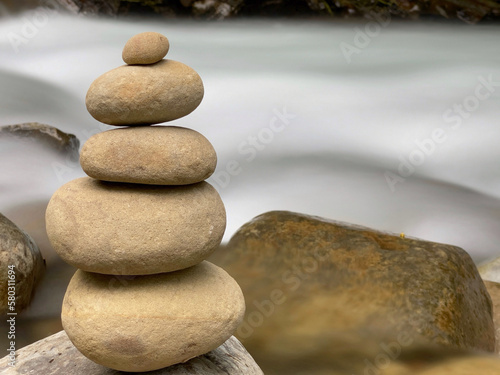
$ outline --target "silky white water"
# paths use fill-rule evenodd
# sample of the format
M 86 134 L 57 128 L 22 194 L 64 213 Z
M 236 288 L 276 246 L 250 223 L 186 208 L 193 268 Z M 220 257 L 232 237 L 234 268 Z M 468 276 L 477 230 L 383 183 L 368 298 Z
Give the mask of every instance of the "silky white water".
M 105 72 L 122 64 L 121 49 L 130 36 L 143 31 L 159 31 L 168 37 L 172 46 L 167 57 L 194 67 L 205 83 L 205 97 L 197 111 L 170 124 L 190 127 L 202 133 L 212 142 L 218 154 L 218 169 L 210 181 L 219 191 L 227 210 L 226 242 L 240 226 L 262 212 L 286 209 L 464 247 L 477 262 L 500 255 L 500 123 L 500 68 L 499 27 L 492 25 L 469 26 L 461 23 L 404 22 L 389 20 L 378 25 L 371 22 L 243 20 L 214 23 L 178 21 L 95 19 L 65 15 L 53 10 L 42 18 L 40 9 L 5 19 L 0 23 L 0 125 L 35 121 L 49 124 L 76 135 L 82 143 L 93 134 L 111 127 L 101 125 L 85 111 L 85 94 L 92 81 Z M 60 185 L 83 174 L 77 163 L 55 157 L 34 144 L 0 140 L 0 212 L 7 213 L 28 202 L 48 199 Z

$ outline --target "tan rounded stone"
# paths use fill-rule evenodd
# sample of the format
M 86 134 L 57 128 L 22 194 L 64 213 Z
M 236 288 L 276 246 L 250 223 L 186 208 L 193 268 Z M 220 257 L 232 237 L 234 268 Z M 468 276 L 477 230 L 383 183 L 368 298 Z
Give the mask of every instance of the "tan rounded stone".
M 86 105 L 89 112 L 96 120 L 111 125 L 146 125 L 174 120 L 186 116 L 199 106 L 204 94 L 204 90 L 202 81 L 198 74 L 189 66 L 173 60 L 164 60 L 151 65 L 125 65 L 112 70 L 102 75 L 91 84 L 86 97 Z
M 196 183 L 205 180 L 214 172 L 218 160 L 214 149 L 210 142 L 201 134 L 191 129 L 169 126 L 148 126 L 146 127 L 132 127 L 115 129 L 95 134 L 84 144 L 80 156 L 80 162 L 83 169 L 89 176 L 100 180 L 146 184 L 171 185 L 180 185 Z
M 422 371 L 412 371 L 411 374 L 420 375 L 480 375 L 495 375 L 500 374 L 500 358 L 492 356 L 488 357 L 479 355 L 476 357 L 469 357 L 457 358 L 440 363 Z
M 97 363 L 121 371 L 149 371 L 180 363 L 213 350 L 230 338 L 232 334 L 243 318 L 245 307 L 243 295 L 237 283 L 222 269 L 205 261 L 195 266 L 181 271 L 145 276 L 118 278 L 113 276 L 89 273 L 78 270 L 69 284 L 63 303 L 62 312 L 62 324 L 68 336 L 81 353 Z
M 70 181 L 55 192 L 48 205 L 46 213 L 46 229 L 51 244 L 64 261 L 86 271 L 116 275 L 142 275 L 172 271 L 193 266 L 209 256 L 220 243 L 225 229 L 226 221 L 224 206 L 216 190 L 206 182 L 182 186 L 164 186 L 105 182 L 86 177 Z
M 153 64 L 163 59 L 169 51 L 169 40 L 163 35 L 156 32 L 144 32 L 134 36 L 128 40 L 124 47 L 122 54 L 123 61 L 127 64 Z

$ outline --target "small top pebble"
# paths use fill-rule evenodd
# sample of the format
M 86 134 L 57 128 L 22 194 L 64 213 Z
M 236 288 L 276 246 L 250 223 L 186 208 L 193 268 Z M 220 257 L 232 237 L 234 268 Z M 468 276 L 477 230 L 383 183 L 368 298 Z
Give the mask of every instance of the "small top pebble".
M 163 35 L 156 32 L 144 32 L 134 36 L 128 40 L 124 47 L 122 54 L 123 61 L 127 64 L 132 65 L 138 64 L 143 65 L 153 64 L 163 59 L 166 55 L 169 49 L 169 40 Z

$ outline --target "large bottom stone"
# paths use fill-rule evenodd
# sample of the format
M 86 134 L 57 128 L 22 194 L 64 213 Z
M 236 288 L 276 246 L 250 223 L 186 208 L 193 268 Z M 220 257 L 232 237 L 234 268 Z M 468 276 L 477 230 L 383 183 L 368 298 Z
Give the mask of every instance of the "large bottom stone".
M 230 337 L 241 322 L 245 310 L 244 299 L 241 290 L 234 280 L 222 269 L 206 261 L 193 267 L 175 272 L 143 276 L 120 277 L 90 273 L 78 270 L 69 284 L 63 303 L 62 312 L 62 324 L 73 344 L 86 356 L 97 363 L 117 370 L 134 372 L 149 371 L 184 362 L 215 349 Z
M 213 261 L 228 271 L 241 285 L 247 304 L 247 311 L 244 321 L 237 331 L 237 336 L 267 374 L 298 373 L 311 374 L 318 369 L 348 368 L 349 363 L 362 362 L 365 357 L 374 360 L 383 349 L 397 344 L 401 349 L 407 345 L 432 343 L 465 349 L 478 349 L 493 352 L 495 345 L 495 334 L 492 316 L 492 303 L 487 291 L 470 256 L 458 247 L 383 233 L 371 229 L 290 212 L 278 211 L 260 215 L 239 229 L 225 248 L 214 254 Z M 355 355 L 362 347 L 366 347 L 366 353 L 360 357 Z
M 71 180 L 56 191 L 48 204 L 46 214 L 46 228 L 51 244 L 64 261 L 84 271 L 116 275 L 143 275 L 174 271 L 192 266 L 207 258 L 221 242 L 225 230 L 226 220 L 225 208 L 217 191 L 209 184 L 205 182 L 181 186 L 168 186 L 116 183 L 99 181 L 88 177 Z

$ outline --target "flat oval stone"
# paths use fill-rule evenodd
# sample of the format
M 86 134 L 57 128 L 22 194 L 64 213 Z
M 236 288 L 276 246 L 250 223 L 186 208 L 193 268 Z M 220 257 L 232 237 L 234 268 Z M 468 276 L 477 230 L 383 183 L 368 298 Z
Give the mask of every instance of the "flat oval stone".
M 142 275 L 174 271 L 192 266 L 207 258 L 221 242 L 225 229 L 226 219 L 224 206 L 217 191 L 207 182 L 181 186 L 164 186 L 105 182 L 86 177 L 69 181 L 55 192 L 48 205 L 46 212 L 46 224 L 47 234 L 53 247 L 63 260 L 72 265 L 85 271 L 117 275 Z
M 203 83 L 198 74 L 189 66 L 173 60 L 161 60 L 160 62 L 150 65 L 125 65 L 112 70 L 100 76 L 91 84 L 86 97 L 86 105 L 89 112 L 96 120 L 111 125 L 146 125 L 171 121 L 185 116 L 198 107 L 202 100 L 204 93 Z
M 95 134 L 83 146 L 80 156 L 80 162 L 83 169 L 89 176 L 100 180 L 132 183 L 166 185 L 180 185 L 196 183 L 205 180 L 214 172 L 217 161 L 216 153 L 211 143 L 201 134 L 191 129 L 169 126 L 148 126 L 144 127 L 131 127 L 115 129 Z
M 128 40 L 124 47 L 122 54 L 123 61 L 127 64 L 153 64 L 163 59 L 169 51 L 169 40 L 163 35 L 156 32 L 144 32 L 134 36 Z
M 122 371 L 138 372 L 155 370 L 185 361 L 213 350 L 229 339 L 242 320 L 245 308 L 244 298 L 238 284 L 222 269 L 205 261 L 196 266 L 176 272 L 130 277 L 120 277 L 77 271 L 70 282 L 65 295 L 62 308 L 62 324 L 69 338 L 80 352 L 93 361 L 110 368 Z

